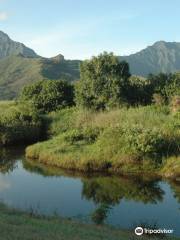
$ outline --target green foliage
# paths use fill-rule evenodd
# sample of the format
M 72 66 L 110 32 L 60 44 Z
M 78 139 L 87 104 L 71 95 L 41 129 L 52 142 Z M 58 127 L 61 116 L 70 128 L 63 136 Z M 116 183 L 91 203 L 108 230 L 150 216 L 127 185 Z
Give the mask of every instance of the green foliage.
M 43 80 L 45 81 L 40 81 L 30 85 L 23 88 L 22 92 L 21 92 L 19 100 L 22 101 L 30 101 L 35 107 L 35 108 L 41 112 L 45 113 L 49 112 L 69 106 L 73 105 L 73 99 L 74 93 L 73 86 L 66 81 L 60 80 L 55 81 L 47 80 Z
M 53 113 L 53 119 L 55 119 L 55 123 L 51 123 L 49 129 L 51 133 L 51 138 L 47 141 L 30 146 L 26 150 L 26 156 L 42 163 L 68 169 L 74 169 L 82 171 L 103 171 L 127 173 L 151 172 L 155 172 L 162 167 L 165 158 L 178 154 L 180 143 L 179 120 L 170 113 L 167 106 L 159 107 L 150 106 L 146 107 L 132 108 L 127 109 L 125 108 L 108 111 L 99 112 L 85 111 L 74 109 L 63 109 L 57 113 Z
M 152 94 L 160 94 L 164 100 L 165 102 L 169 103 L 170 101 L 173 96 L 180 95 L 180 73 L 169 74 L 165 74 L 161 73 L 162 74 L 154 75 L 149 75 L 148 80 L 148 81 L 150 84 L 150 90 Z
M 170 74 L 170 79 L 168 83 L 165 87 L 164 91 L 166 96 L 170 101 L 172 97 L 176 96 L 180 96 L 180 72 L 176 72 L 178 73 L 175 73 L 171 75 Z
M 161 74 L 154 75 L 150 74 L 147 78 L 145 78 L 138 76 L 133 76 L 129 78 L 129 84 L 127 88 L 126 95 L 129 104 L 134 105 L 144 105 L 151 104 L 152 102 L 159 106 L 161 105 L 168 104 L 173 96 L 180 95 L 180 73 L 169 74 L 159 73 Z
M 166 144 L 163 136 L 161 132 L 154 128 L 152 129 L 145 129 L 140 125 L 137 125 L 129 127 L 123 129 L 124 133 L 124 140 L 125 138 L 127 148 L 131 149 L 133 152 L 138 153 L 143 157 L 144 156 L 149 156 L 151 157 L 156 156 L 163 153 L 163 151 L 165 148 Z
M 179 95 L 180 93 L 180 73 L 168 74 L 162 73 L 155 75 L 151 74 L 146 78 L 138 76 L 130 76 L 128 63 L 124 62 L 119 62 L 119 59 L 112 54 L 109 54 L 105 52 L 105 53 L 86 61 L 81 64 L 80 71 L 80 81 L 76 85 L 76 104 L 84 108 L 96 110 L 103 110 L 122 105 L 145 105 L 150 104 L 154 102 L 158 105 L 162 105 L 170 102 L 172 96 Z
M 131 76 L 128 81 L 128 86 L 126 92 L 126 96 L 127 100 L 130 105 L 146 105 L 152 102 L 151 101 L 152 94 L 149 81 L 146 78 L 138 76 Z
M 80 69 L 80 80 L 76 86 L 76 99 L 77 105 L 90 109 L 91 108 L 97 110 L 103 109 L 108 109 L 111 107 L 117 106 L 125 102 L 124 96 L 128 78 L 130 76 L 128 63 L 124 62 L 119 62 L 118 58 L 113 55 L 114 54 L 109 54 L 105 52 L 97 57 L 93 57 L 91 60 L 87 60 L 82 63 Z
M 39 139 L 41 134 L 41 126 L 42 124 L 41 119 L 36 111 L 32 106 L 28 104 L 23 104 L 25 105 L 16 105 L 8 107 L 2 111 L 2 115 L 0 117 L 0 145 L 8 145 L 16 143 L 16 144 L 21 143 L 31 142 L 35 141 Z
M 68 131 L 65 135 L 65 140 L 68 142 L 72 143 L 72 144 L 78 141 L 80 141 L 84 139 L 84 137 L 82 131 L 79 129 L 74 129 L 70 131 Z
M 87 143 L 91 143 L 95 142 L 95 141 L 100 133 L 100 129 L 99 128 L 95 128 L 85 127 L 87 128 L 79 129 L 77 128 L 67 132 L 65 135 L 65 140 L 73 144 L 74 143 L 78 142 L 79 141 L 85 141 Z
M 67 131 L 68 130 L 73 129 L 75 124 L 75 119 L 77 116 L 77 109 L 74 107 L 70 107 L 72 108 L 65 108 L 58 111 L 55 111 L 48 114 L 47 119 L 47 128 L 48 136 L 55 136 L 63 133 Z

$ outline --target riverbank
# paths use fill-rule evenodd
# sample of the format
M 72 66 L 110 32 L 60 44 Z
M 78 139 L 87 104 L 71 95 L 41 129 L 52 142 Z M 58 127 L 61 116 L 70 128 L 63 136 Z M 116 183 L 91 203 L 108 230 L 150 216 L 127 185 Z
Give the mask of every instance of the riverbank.
M 178 116 L 172 114 L 167 106 L 162 107 L 148 106 L 147 107 L 125 108 L 100 113 L 79 110 L 75 108 L 65 109 L 58 112 L 51 113 L 48 118 L 50 123 L 47 129 L 49 140 L 29 146 L 26 150 L 26 157 L 37 161 L 44 164 L 71 170 L 76 170 L 84 172 L 105 172 L 125 174 L 135 174 L 144 173 L 155 174 L 167 177 L 175 178 L 180 176 L 179 158 L 180 140 L 180 129 L 179 125 L 180 121 Z
M 108 240 L 114 240 L 149 239 L 145 237 L 136 237 L 134 233 L 130 233 L 129 231 L 124 231 L 109 227 L 105 226 L 99 226 L 83 224 L 70 220 L 62 219 L 55 217 L 41 217 L 35 216 L 15 210 L 9 209 L 2 205 L 0 205 L 0 227 L 1 231 L 0 238 L 2 240 L 17 240 L 21 239 L 26 240 L 48 240 L 52 239 L 57 240 L 101 240 L 99 239 Z M 180 238 L 171 237 L 167 237 L 166 239 L 173 240 Z
M 173 114 L 168 106 L 157 106 L 153 105 L 144 107 L 138 107 L 122 108 L 109 111 L 96 112 L 92 111 L 84 110 L 74 107 L 42 115 L 30 105 L 26 103 L 19 104 L 15 102 L 0 102 L 0 109 L 3 114 L 0 116 L 0 145 L 5 146 L 16 145 L 24 143 L 29 144 L 46 138 L 47 140 L 27 147 L 26 152 L 26 157 L 49 166 L 54 166 L 59 168 L 84 172 L 98 172 L 118 174 L 126 174 L 130 175 L 137 174 L 154 174 L 162 177 L 175 178 L 179 178 L 180 174 L 180 121 L 179 114 Z

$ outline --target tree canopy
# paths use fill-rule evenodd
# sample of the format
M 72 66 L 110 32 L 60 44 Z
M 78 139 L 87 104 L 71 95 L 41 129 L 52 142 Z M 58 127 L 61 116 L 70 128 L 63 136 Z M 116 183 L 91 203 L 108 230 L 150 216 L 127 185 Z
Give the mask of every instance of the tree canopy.
M 114 106 L 117 106 L 125 102 L 125 94 L 127 86 L 128 79 L 130 76 L 129 67 L 128 63 L 124 62 L 119 62 L 119 59 L 111 53 L 103 53 L 96 57 L 92 57 L 92 59 L 84 61 L 81 65 L 80 70 L 80 80 L 76 86 L 76 101 L 77 105 L 87 108 L 92 108 L 96 110 L 103 109 L 107 109 Z
M 73 105 L 74 92 L 73 85 L 72 85 L 66 81 L 60 80 L 43 80 L 24 87 L 20 95 L 20 101 L 30 101 L 36 108 L 42 112 L 48 112 L 63 108 L 67 106 L 69 106 Z

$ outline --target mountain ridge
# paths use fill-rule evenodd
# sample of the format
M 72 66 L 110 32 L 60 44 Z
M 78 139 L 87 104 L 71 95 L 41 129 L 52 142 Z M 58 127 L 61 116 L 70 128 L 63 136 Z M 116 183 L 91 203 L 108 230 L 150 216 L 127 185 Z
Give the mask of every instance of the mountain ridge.
M 35 51 L 27 47 L 22 43 L 14 41 L 5 33 L 2 31 L 0 31 L 0 59 L 2 59 L 12 55 L 16 55 L 21 54 L 26 57 L 38 57 L 38 56 L 35 52 Z
M 180 43 L 178 42 L 167 42 L 162 40 L 156 42 L 152 45 L 136 53 L 132 54 L 128 56 L 120 56 L 119 58 L 120 60 L 124 60 L 128 62 L 130 66 L 130 70 L 132 74 L 137 75 L 146 76 L 151 73 L 156 74 L 161 73 L 159 72 L 166 73 L 172 73 L 180 70 Z
M 11 40 L 9 36 L 0 30 L 0 100 L 12 99 L 16 97 L 23 86 L 39 80 L 44 80 L 48 79 L 52 80 L 65 79 L 69 81 L 75 81 L 79 79 L 80 75 L 80 66 L 81 60 L 66 60 L 62 54 L 58 54 L 57 56 L 49 58 L 42 57 L 35 53 L 35 51 L 25 46 L 24 44 Z M 146 77 L 150 73 L 156 74 L 162 72 L 166 73 L 180 71 L 180 43 L 176 42 L 166 42 L 162 40 L 156 42 L 152 45 L 136 53 L 126 56 L 119 56 L 120 61 L 124 60 L 128 62 L 130 66 L 130 70 L 131 74 Z
M 11 40 L 7 34 L 1 31 L 0 32 L 0 100 L 12 99 L 16 98 L 23 86 L 27 85 L 40 80 L 45 80 L 50 79 L 52 80 L 65 79 L 69 81 L 74 81 L 79 79 L 79 67 L 80 61 L 76 60 L 66 60 L 62 54 L 58 54 L 57 56 L 50 58 L 45 58 L 40 56 L 35 53 L 35 51 L 25 46 L 24 44 Z

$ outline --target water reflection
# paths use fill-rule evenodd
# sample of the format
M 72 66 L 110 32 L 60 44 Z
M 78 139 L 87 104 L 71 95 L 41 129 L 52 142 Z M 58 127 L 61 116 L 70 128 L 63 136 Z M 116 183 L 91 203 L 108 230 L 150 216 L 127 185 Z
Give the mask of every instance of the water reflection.
M 4 179 L 0 176 L 0 192 L 10 188 L 11 186 L 10 182 L 9 181 Z
M 94 211 L 90 214 L 93 222 L 100 224 L 104 222 L 113 206 L 119 204 L 122 199 L 127 200 L 132 200 L 136 202 L 141 202 L 145 204 L 152 203 L 150 204 L 155 204 L 163 201 L 164 192 L 161 188 L 157 179 L 151 179 L 140 177 L 129 178 L 113 176 L 98 176 L 94 175 L 88 176 L 83 176 L 81 174 L 70 172 L 65 172 L 56 168 L 43 165 L 27 161 L 23 161 L 23 165 L 26 170 L 40 174 L 44 176 L 71 176 L 80 178 L 82 183 L 82 198 L 95 203 L 96 207 Z
M 6 174 L 4 173 L 9 173 L 13 171 L 16 167 L 16 163 L 17 159 L 22 157 L 22 149 L 10 148 L 9 149 L 5 148 L 0 148 L 0 172 Z
M 180 203 L 180 181 L 170 181 L 169 183 L 171 187 L 174 197 L 177 199 L 178 203 Z
M 38 163 L 27 161 L 23 161 L 23 167 L 27 170 L 31 172 L 35 172 L 44 176 L 69 176 L 76 177 L 80 178 L 83 184 L 82 196 L 88 200 L 91 200 L 96 203 L 107 204 L 115 205 L 119 203 L 121 199 L 132 200 L 139 202 L 156 204 L 158 202 L 162 201 L 163 199 L 164 192 L 159 185 L 157 178 L 156 179 L 140 177 L 133 177 L 127 178 L 129 177 L 111 176 L 105 176 L 89 175 L 89 176 L 78 173 L 64 171 L 54 167 L 49 167 L 42 165 Z
M 129 228 L 130 224 L 136 221 L 147 220 L 157 220 L 161 227 L 167 227 L 172 226 L 177 229 L 180 223 L 179 205 L 180 201 L 180 183 L 176 182 L 167 182 L 150 177 L 140 176 L 136 177 L 104 176 L 98 174 L 88 175 L 89 176 L 78 173 L 64 171 L 57 168 L 45 166 L 31 161 L 23 160 L 23 151 L 0 149 L 0 190 L 0 198 L 4 199 L 4 202 L 9 204 L 10 206 L 25 209 L 31 206 L 35 209 L 39 203 L 41 214 L 52 214 L 56 211 L 59 215 L 67 217 L 82 216 L 82 220 L 87 217 L 97 224 L 109 223 L 115 225 L 119 225 L 124 228 Z
M 119 203 L 121 199 L 131 200 L 139 202 L 148 203 L 156 203 L 163 200 L 164 191 L 161 188 L 156 180 L 149 180 L 141 178 L 136 178 L 114 177 L 96 177 L 92 179 L 83 179 L 83 188 L 82 195 L 90 200 L 90 199 L 97 203 L 104 203 L 114 205 Z

